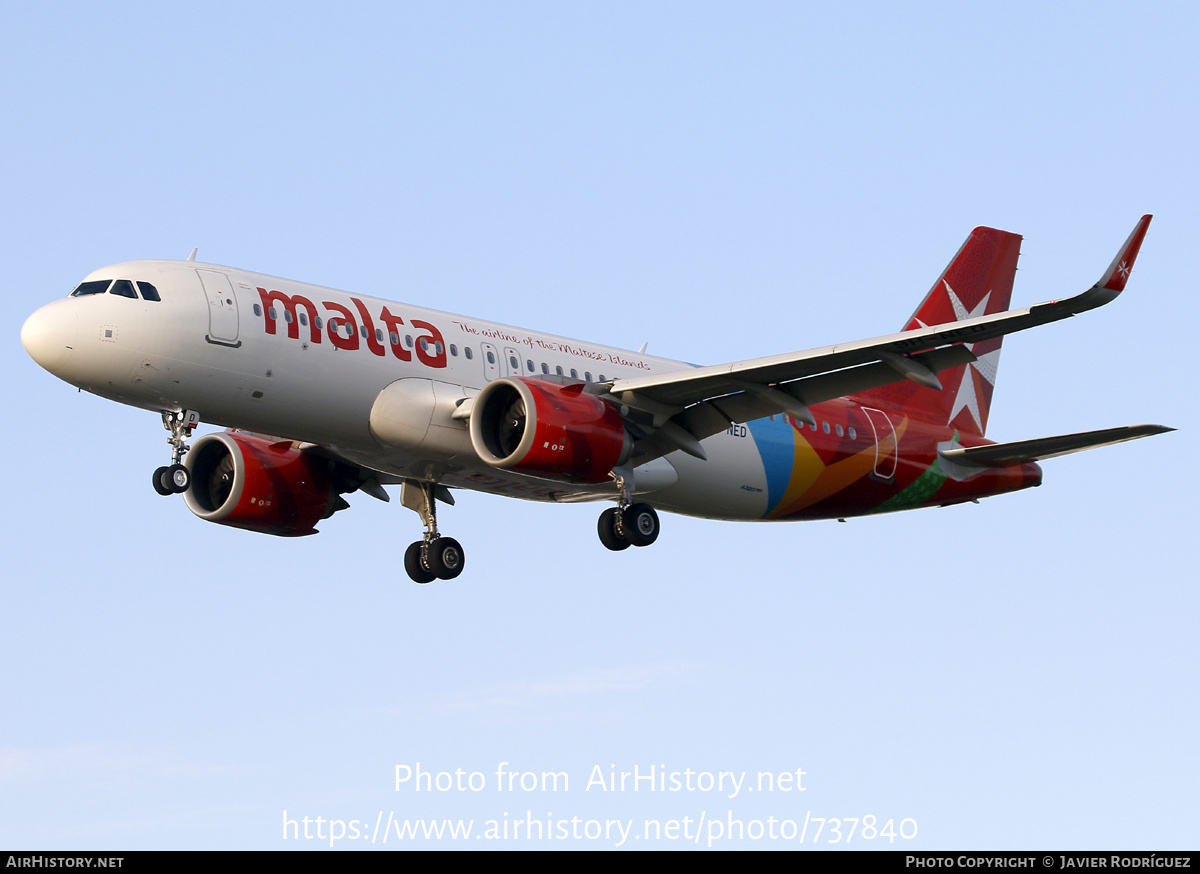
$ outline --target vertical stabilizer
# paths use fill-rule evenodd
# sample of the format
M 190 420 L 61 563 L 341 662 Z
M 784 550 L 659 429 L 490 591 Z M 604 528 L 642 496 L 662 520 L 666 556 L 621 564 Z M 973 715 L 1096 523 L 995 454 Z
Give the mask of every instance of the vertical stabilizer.
M 1008 310 L 1021 242 L 1019 235 L 980 226 L 973 231 L 904 327 L 905 331 L 997 313 Z M 937 377 L 944 387 L 940 390 L 906 381 L 865 392 L 854 397 L 865 405 L 894 409 L 907 415 L 941 424 L 948 424 L 963 432 L 982 436 L 985 432 L 997 371 L 1002 337 L 982 341 L 970 347 L 978 359 L 974 362 L 941 371 Z

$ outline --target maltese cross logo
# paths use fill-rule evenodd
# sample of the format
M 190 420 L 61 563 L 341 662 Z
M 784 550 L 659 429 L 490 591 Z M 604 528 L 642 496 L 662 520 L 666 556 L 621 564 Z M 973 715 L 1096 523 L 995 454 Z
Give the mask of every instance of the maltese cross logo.
M 952 421 L 961 410 L 966 409 L 974 420 L 981 433 L 983 429 L 982 415 L 973 374 L 977 373 L 981 379 L 994 386 L 1000 349 L 996 349 L 981 356 L 975 361 L 964 367 L 961 381 L 954 395 L 954 401 L 947 421 Z M 986 293 L 973 310 L 968 311 L 947 281 L 943 279 L 943 283 L 957 322 L 985 315 L 991 292 Z M 968 348 L 974 350 L 974 344 L 968 344 Z

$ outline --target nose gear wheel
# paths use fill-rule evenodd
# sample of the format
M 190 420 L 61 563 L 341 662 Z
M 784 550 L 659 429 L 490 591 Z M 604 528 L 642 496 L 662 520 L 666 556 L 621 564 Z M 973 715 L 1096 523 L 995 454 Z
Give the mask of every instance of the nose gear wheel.
M 183 455 L 190 449 L 187 441 L 200 421 L 199 413 L 191 410 L 162 411 L 162 419 L 164 427 L 171 435 L 167 441 L 172 447 L 172 465 L 157 468 L 154 472 L 152 481 L 155 490 L 159 495 L 181 494 L 186 492 L 191 484 L 191 473 L 182 462 Z

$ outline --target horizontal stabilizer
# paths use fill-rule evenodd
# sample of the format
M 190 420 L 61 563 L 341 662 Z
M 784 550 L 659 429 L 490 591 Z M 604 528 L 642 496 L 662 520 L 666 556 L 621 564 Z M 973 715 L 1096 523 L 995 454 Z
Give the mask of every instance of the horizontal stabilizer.
M 1175 430 L 1166 426 L 1143 424 L 1020 441 L 965 448 L 943 450 L 939 455 L 948 461 L 987 467 L 1003 467 L 1042 460 L 1093 448 L 1115 444 Z

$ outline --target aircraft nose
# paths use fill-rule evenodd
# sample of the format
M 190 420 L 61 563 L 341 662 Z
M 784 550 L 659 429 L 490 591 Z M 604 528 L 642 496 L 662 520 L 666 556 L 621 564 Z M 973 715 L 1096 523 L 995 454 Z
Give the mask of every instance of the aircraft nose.
M 21 331 L 21 341 L 28 354 L 41 366 L 55 375 L 70 358 L 77 341 L 77 322 L 75 309 L 70 301 L 57 301 L 37 309 L 25 322 Z

